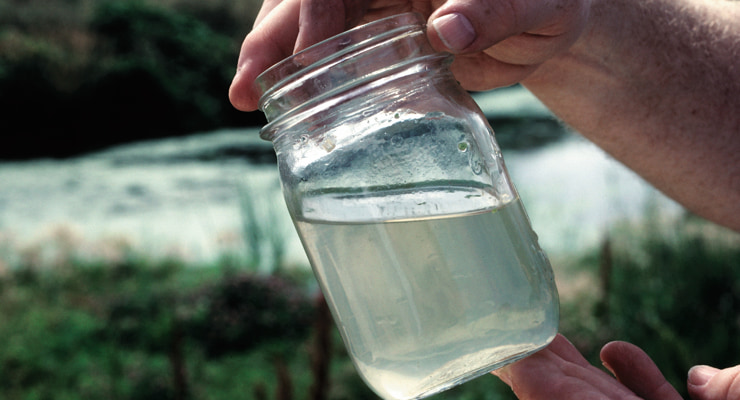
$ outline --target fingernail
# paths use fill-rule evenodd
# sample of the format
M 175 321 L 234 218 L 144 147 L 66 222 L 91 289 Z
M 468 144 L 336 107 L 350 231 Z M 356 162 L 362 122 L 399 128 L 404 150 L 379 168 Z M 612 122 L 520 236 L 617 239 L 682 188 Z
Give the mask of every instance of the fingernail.
M 711 378 L 716 375 L 719 371 L 718 369 L 708 366 L 701 365 L 699 366 L 695 366 L 690 369 L 688 373 L 688 383 L 693 386 L 702 386 L 708 383 Z
M 447 48 L 454 52 L 463 50 L 473 43 L 476 37 L 475 31 L 470 21 L 464 15 L 457 13 L 447 14 L 432 21 L 431 25 Z
M 602 364 L 612 375 L 616 376 L 616 375 L 613 368 L 607 363 L 606 362 L 602 362 Z

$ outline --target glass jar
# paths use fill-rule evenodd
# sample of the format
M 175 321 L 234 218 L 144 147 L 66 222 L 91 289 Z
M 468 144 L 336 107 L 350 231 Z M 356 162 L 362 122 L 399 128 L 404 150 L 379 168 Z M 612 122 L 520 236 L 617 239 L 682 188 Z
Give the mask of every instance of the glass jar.
M 423 17 L 412 12 L 380 20 L 343 33 L 285 59 L 256 79 L 261 92 L 260 107 L 269 121 L 260 136 L 274 143 L 285 201 L 316 276 L 353 362 L 367 384 L 384 399 L 414 399 L 434 394 L 546 347 L 557 333 L 559 306 L 552 271 L 510 180 L 493 132 L 479 108 L 450 72 L 451 55 L 434 51 L 426 37 Z

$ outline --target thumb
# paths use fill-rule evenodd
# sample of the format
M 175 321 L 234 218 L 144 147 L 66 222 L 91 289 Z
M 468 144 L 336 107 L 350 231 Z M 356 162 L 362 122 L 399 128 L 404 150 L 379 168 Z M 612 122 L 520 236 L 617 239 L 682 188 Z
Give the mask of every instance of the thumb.
M 455 53 L 472 53 L 486 50 L 508 38 L 517 38 L 511 42 L 512 51 L 520 53 L 521 47 L 532 48 L 531 42 L 542 43 L 534 49 L 537 53 L 562 51 L 561 47 L 572 44 L 584 28 L 588 15 L 590 0 L 555 0 L 551 1 L 531 0 L 485 0 L 479 1 L 449 0 L 432 14 L 429 20 L 429 37 L 435 47 Z M 534 40 L 530 39 L 557 38 L 556 40 Z
M 629 343 L 617 341 L 606 344 L 602 349 L 600 356 L 603 363 L 616 377 L 622 383 L 637 395 L 646 400 L 666 400 L 681 399 L 680 394 L 667 381 L 659 369 L 648 355 L 638 347 Z
M 740 365 L 722 370 L 704 365 L 692 367 L 689 371 L 687 388 L 692 399 L 697 400 L 735 400 L 740 399 Z

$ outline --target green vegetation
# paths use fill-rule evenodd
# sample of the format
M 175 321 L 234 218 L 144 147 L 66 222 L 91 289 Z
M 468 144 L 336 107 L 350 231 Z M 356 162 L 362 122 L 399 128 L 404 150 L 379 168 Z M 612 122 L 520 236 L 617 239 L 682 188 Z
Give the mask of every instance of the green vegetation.
M 376 399 L 354 371 L 309 272 L 275 268 L 272 273 L 260 273 L 256 264 L 230 256 L 212 265 L 187 265 L 173 259 L 151 260 L 125 248 L 114 260 L 82 260 L 60 235 L 51 265 L 38 265 L 39 256 L 28 252 L 9 258 L 12 249 L 0 244 L 0 254 L 7 262 L 0 275 L 0 383 L 0 397 L 7 399 L 55 399 L 98 398 L 121 399 Z M 614 228 L 600 251 L 569 263 L 560 280 L 575 280 L 586 276 L 585 290 L 563 291 L 562 330 L 596 366 L 600 347 L 609 340 L 628 340 L 644 348 L 657 362 L 674 385 L 684 392 L 686 370 L 695 364 L 704 363 L 724 367 L 740 362 L 740 241 L 737 235 L 689 218 L 663 230 L 652 223 Z M 508 388 L 493 377 L 482 377 L 435 397 L 441 399 L 514 399 Z
M 43 156 L 69 156 L 119 143 L 148 138 L 176 135 L 223 127 L 263 124 L 262 113 L 241 113 L 232 108 L 227 99 L 228 87 L 234 71 L 240 43 L 255 17 L 259 2 L 230 0 L 200 2 L 184 0 L 159 1 L 149 0 L 33 0 L 23 2 L 0 0 L 0 106 L 5 127 L 13 127 L 14 145 L 0 149 L 0 159 L 19 159 Z
M 314 312 L 314 304 L 305 286 L 290 278 L 229 272 L 236 266 L 186 266 L 171 260 L 152 262 L 132 256 L 112 265 L 72 261 L 53 270 L 40 270 L 27 265 L 12 270 L 0 280 L 0 336 L 4 341 L 0 351 L 0 392 L 3 399 L 68 399 L 91 398 L 125 399 L 246 398 L 255 388 L 275 385 L 271 364 L 283 363 L 292 367 L 306 368 L 308 361 L 292 355 L 291 347 L 300 345 L 308 335 Z
M 242 199 L 243 234 L 250 252 L 246 260 L 230 254 L 211 265 L 191 265 L 177 259 L 152 259 L 124 246 L 113 250 L 113 257 L 84 258 L 64 235 L 33 249 L 16 249 L 8 238 L 0 236 L 0 389 L 1 399 L 270 399 L 376 399 L 354 372 L 309 272 L 283 266 L 284 245 L 268 214 L 258 222 L 257 203 L 245 193 Z M 258 11 L 258 0 L 0 0 L 0 108 L 5 126 L 12 127 L 13 145 L 0 147 L 0 159 L 70 155 L 128 141 L 230 126 L 262 124 L 262 114 L 246 114 L 233 111 L 226 97 L 240 43 Z M 684 391 L 685 372 L 695 363 L 724 367 L 740 363 L 740 237 L 691 218 L 664 226 L 649 217 L 642 224 L 613 227 L 600 250 L 560 261 L 559 285 L 575 287 L 562 291 L 562 330 L 596 366 L 600 347 L 609 340 L 629 340 L 649 352 L 678 390 Z M 475 400 L 513 399 L 507 387 L 492 377 L 483 377 L 439 395 L 438 399 Z
M 722 368 L 740 364 L 740 236 L 693 217 L 688 217 L 682 222 L 662 226 L 650 218 L 635 226 L 624 225 L 614 228 L 597 256 L 584 259 L 582 265 L 594 279 L 599 291 L 580 295 L 563 305 L 562 331 L 597 365 L 600 346 L 611 340 L 623 340 L 636 344 L 645 350 L 661 368 L 667 379 L 687 398 L 686 385 L 686 374 L 689 368 L 698 364 L 707 364 Z
M 227 127 L 260 126 L 266 122 L 261 112 L 242 113 L 234 109 L 228 101 L 227 93 L 235 68 L 241 42 L 252 25 L 261 4 L 261 0 L 0 0 L 0 112 L 5 127 L 12 127 L 13 145 L 0 147 L 0 160 L 18 160 L 43 157 L 70 157 L 118 144 L 146 139 L 182 135 Z M 562 138 L 565 128 L 552 118 L 515 118 L 496 118 L 494 123 L 500 143 L 506 148 L 530 148 Z M 525 130 L 529 135 L 518 135 Z

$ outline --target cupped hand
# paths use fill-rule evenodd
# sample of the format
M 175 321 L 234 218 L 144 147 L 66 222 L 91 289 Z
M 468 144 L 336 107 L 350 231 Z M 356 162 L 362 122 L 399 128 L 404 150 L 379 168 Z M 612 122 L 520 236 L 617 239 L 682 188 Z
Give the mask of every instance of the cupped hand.
M 565 337 L 558 335 L 548 347 L 537 353 L 493 372 L 497 376 L 510 386 L 520 400 L 598 399 L 627 400 L 681 400 L 680 395 L 665 379 L 660 371 L 647 354 L 637 347 L 626 342 L 611 342 L 602 349 L 601 358 L 605 365 L 616 377 L 611 376 L 602 370 L 591 365 Z
M 229 94 L 232 104 L 242 111 L 256 110 L 259 98 L 253 82 L 259 74 L 277 62 L 313 44 L 357 25 L 404 12 L 419 12 L 428 19 L 428 37 L 433 46 L 439 51 L 448 51 L 457 55 L 451 67 L 457 79 L 467 90 L 484 90 L 513 84 L 520 81 L 533 72 L 542 63 L 568 49 L 580 35 L 586 25 L 591 0 L 424 0 L 265 0 L 251 32 L 246 36 L 241 49 L 236 72 Z

